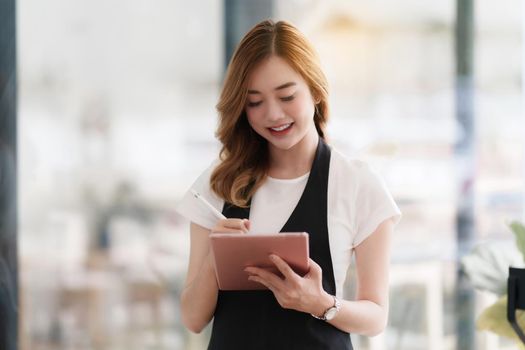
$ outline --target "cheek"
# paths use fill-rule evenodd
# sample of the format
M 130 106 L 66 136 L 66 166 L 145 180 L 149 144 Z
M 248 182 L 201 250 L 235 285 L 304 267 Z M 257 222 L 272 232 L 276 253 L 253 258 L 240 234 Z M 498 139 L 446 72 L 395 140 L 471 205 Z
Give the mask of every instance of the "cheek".
M 246 114 L 248 122 L 251 127 L 255 129 L 257 127 L 258 121 L 261 118 L 258 118 L 258 113 L 252 109 L 250 110 L 246 109 Z
M 296 117 L 307 118 L 307 119 L 312 118 L 313 118 L 315 109 L 313 102 L 309 101 L 308 100 L 303 98 L 303 99 L 297 101 L 289 106 L 288 113 Z

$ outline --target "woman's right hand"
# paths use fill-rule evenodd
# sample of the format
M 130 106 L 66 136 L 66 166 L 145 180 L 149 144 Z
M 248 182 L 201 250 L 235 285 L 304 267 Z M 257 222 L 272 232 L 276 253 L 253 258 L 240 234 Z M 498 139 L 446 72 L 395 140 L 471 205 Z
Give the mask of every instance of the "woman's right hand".
M 250 221 L 247 219 L 243 219 L 230 218 L 226 219 L 222 219 L 218 221 L 211 231 L 214 233 L 235 233 L 244 234 L 248 233 L 250 226 Z

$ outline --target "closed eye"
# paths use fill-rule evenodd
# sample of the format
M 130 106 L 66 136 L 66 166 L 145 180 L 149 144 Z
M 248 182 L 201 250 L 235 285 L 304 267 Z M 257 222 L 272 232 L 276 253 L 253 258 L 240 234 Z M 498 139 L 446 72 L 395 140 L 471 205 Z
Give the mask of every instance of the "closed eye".
M 286 102 L 292 101 L 295 97 L 295 95 L 292 95 L 288 96 L 280 98 L 281 101 Z M 247 105 L 249 107 L 255 107 L 259 106 L 262 102 L 263 101 L 258 101 L 254 102 L 248 102 Z

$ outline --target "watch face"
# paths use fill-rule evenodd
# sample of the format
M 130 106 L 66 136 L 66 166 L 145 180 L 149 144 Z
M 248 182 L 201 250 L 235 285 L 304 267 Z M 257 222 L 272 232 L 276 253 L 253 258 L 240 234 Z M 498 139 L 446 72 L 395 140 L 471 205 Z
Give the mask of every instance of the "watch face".
M 334 318 L 338 311 L 336 307 L 333 307 L 326 311 L 326 312 L 325 316 L 326 320 L 330 320 Z

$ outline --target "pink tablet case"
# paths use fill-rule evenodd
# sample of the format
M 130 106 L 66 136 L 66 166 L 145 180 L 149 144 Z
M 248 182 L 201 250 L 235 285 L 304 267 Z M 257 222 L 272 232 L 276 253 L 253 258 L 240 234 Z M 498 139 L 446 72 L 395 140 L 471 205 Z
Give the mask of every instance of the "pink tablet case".
M 309 270 L 309 257 L 308 234 L 304 232 L 283 233 L 274 234 L 248 234 L 214 233 L 210 235 L 211 248 L 214 256 L 217 281 L 221 290 L 254 290 L 267 289 L 262 284 L 248 280 L 249 275 L 243 268 L 250 266 L 256 266 L 269 269 L 275 273 L 280 274 L 268 256 L 272 254 L 276 254 L 285 260 L 298 275 L 304 276 Z

